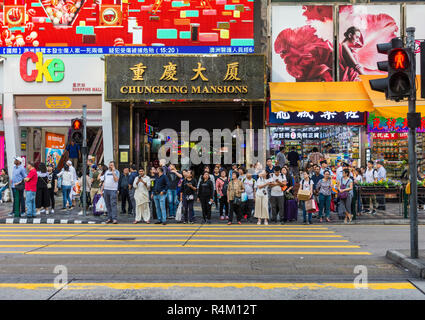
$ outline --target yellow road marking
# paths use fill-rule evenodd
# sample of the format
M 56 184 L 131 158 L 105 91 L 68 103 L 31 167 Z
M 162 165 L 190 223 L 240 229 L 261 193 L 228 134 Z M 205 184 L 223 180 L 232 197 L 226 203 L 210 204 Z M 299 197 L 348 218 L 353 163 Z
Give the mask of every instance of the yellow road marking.
M 269 239 L 266 240 L 262 239 L 249 240 L 245 239 L 234 239 L 236 240 L 222 239 L 218 240 L 212 239 L 190 239 L 190 242 L 313 242 L 317 243 L 324 242 L 350 242 L 347 240 L 324 240 L 320 239 L 308 240 L 297 239 L 295 240 L 289 240 L 281 239 L 283 240 Z M 36 241 L 54 242 L 58 241 L 65 242 L 105 242 L 109 243 L 120 242 L 124 242 L 121 240 L 91 239 L 66 239 L 58 238 L 56 239 L 0 239 L 0 242 L 38 242 Z M 126 240 L 124 241 L 133 242 L 175 242 L 179 241 L 180 242 L 184 239 L 145 239 L 141 240 Z
M 35 236 L 50 237 L 69 237 L 73 236 L 78 237 L 134 237 L 138 238 L 149 237 L 180 237 L 187 238 L 189 235 L 171 234 L 166 233 L 162 234 L 148 234 L 140 235 L 124 234 L 120 234 L 95 234 L 97 235 L 89 234 L 73 234 L 63 235 L 59 234 L 51 235 L 21 235 L 23 234 L 15 235 L 11 234 L 5 235 L 0 234 L 0 240 L 2 236 L 3 237 L 31 237 Z M 275 237 L 292 237 L 315 238 L 341 238 L 341 235 L 296 235 L 298 234 L 290 235 L 286 234 L 278 235 L 256 235 L 251 234 L 249 235 L 245 235 L 251 238 L 255 238 L 260 237 L 264 238 Z M 224 235 L 219 234 L 215 235 L 202 235 L 196 234 L 192 237 L 213 237 L 218 239 L 222 237 L 227 238 L 244 237 L 244 235 Z
M 372 255 L 368 252 L 336 252 L 328 251 L 330 252 L 300 251 L 286 251 L 264 252 L 259 251 L 255 252 L 233 251 L 33 251 L 25 253 L 31 255 Z M 4 252 L 8 253 L 7 251 Z
M 58 245 L 55 244 L 47 246 L 50 248 L 55 248 L 59 247 L 68 248 L 143 248 L 207 248 L 360 248 L 360 246 L 354 245 L 331 245 L 327 246 L 313 245 L 183 245 L 153 245 L 149 244 L 133 245 Z M 42 245 L 0 245 L 0 248 L 9 248 L 34 247 L 39 247 Z
M 331 234 L 336 233 L 333 231 L 297 231 L 299 230 L 294 231 L 290 230 L 286 231 L 276 230 L 262 231 L 247 231 L 241 230 L 228 232 L 225 230 L 218 231 L 202 230 L 202 229 L 196 232 L 199 233 L 240 233 L 242 234 L 247 233 L 251 234 L 253 232 L 256 234 L 260 234 L 287 233 L 304 233 L 302 234 L 316 233 Z M 58 230 L 15 230 L 13 231 L 1 232 L 1 234 L 14 233 L 36 233 L 34 234 L 43 233 L 49 233 L 58 232 Z M 132 234 L 139 233 L 163 233 L 168 232 L 163 230 L 159 231 L 143 230 L 136 230 L 126 231 L 114 230 L 115 232 L 119 232 Z M 197 230 L 179 231 L 181 230 L 173 230 L 172 232 L 176 233 L 180 233 L 191 234 Z M 92 233 L 104 233 L 106 230 L 82 230 L 81 233 L 86 231 Z M 70 231 L 66 230 L 67 231 L 59 231 L 65 233 L 75 233 L 79 232 L 74 230 Z
M 269 229 L 274 228 L 283 228 L 281 229 L 290 228 L 315 229 L 327 229 L 327 227 L 319 226 L 316 227 L 311 225 L 308 226 L 292 224 L 294 225 L 269 225 L 267 226 L 263 225 L 251 224 L 235 225 L 237 224 L 227 225 L 226 223 L 220 224 L 215 224 L 207 225 L 198 223 L 193 225 L 187 224 L 169 224 L 165 225 L 147 224 L 129 225 L 125 224 L 120 225 L 102 224 L 24 224 L 20 225 L 14 224 L 4 224 L 0 225 L 0 229 L 5 228 L 53 228 L 57 227 L 70 228 L 91 228 L 95 229 L 98 228 L 131 228 L 135 229 L 148 228 L 158 228 L 162 229 L 171 228 L 189 228 L 187 229 L 197 228 L 202 225 L 202 228 L 213 228 L 217 227 L 229 229 L 230 228 L 265 228 Z
M 353 282 L 343 283 L 207 283 L 121 283 L 78 283 L 72 282 L 66 286 L 66 290 L 92 290 L 98 288 L 108 288 L 118 290 L 139 290 L 153 288 L 166 289 L 170 289 L 174 287 L 191 288 L 226 288 L 230 287 L 239 288 L 257 288 L 265 290 L 276 289 L 298 290 L 303 289 L 313 290 L 324 289 L 358 289 Z M 394 283 L 369 283 L 364 287 L 370 290 L 417 290 L 414 286 L 407 282 L 396 282 Z M 28 290 L 51 289 L 55 288 L 53 283 L 0 283 L 0 288 L 24 289 Z

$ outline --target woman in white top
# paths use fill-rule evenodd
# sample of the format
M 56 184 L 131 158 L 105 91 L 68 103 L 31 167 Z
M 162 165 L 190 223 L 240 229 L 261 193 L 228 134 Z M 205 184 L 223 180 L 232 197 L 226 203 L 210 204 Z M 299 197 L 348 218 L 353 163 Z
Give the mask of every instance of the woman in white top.
M 151 186 L 151 181 L 149 177 L 145 175 L 145 171 L 141 168 L 139 171 L 139 176 L 134 179 L 133 187 L 135 190 L 134 198 L 136 203 L 136 214 L 134 224 L 139 223 L 143 216 L 143 220 L 148 224 L 150 223 L 149 191 Z
M 67 201 L 69 204 L 68 210 L 72 207 L 72 204 L 70 196 L 71 189 L 74 184 L 73 174 L 69 171 L 69 166 L 65 163 L 63 170 L 56 176 L 61 177 L 62 177 L 62 188 L 63 202 L 63 206 L 62 210 L 67 208 Z
M 300 183 L 300 188 L 303 190 L 309 190 L 310 192 L 310 199 L 312 198 L 313 192 L 313 188 L 314 184 L 309 175 L 308 172 L 304 171 L 303 174 L 303 178 Z M 303 212 L 303 223 L 307 225 L 307 213 L 305 205 L 305 201 L 301 200 L 300 201 Z M 308 213 L 308 224 L 312 224 L 312 213 Z
M 263 218 L 264 220 L 264 225 L 268 225 L 269 212 L 268 211 L 268 195 L 267 188 L 270 183 L 268 179 L 266 179 L 267 174 L 268 173 L 264 170 L 260 172 L 259 177 L 255 184 L 256 193 L 255 200 L 255 206 L 254 217 L 258 218 L 257 224 L 260 225 Z

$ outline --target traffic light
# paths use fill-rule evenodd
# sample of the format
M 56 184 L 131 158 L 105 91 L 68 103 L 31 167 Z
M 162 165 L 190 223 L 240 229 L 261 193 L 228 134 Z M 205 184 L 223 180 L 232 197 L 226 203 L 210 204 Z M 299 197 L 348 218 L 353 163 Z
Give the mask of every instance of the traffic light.
M 370 80 L 370 83 L 372 90 L 384 92 L 387 100 L 392 100 L 399 101 L 409 97 L 415 94 L 415 74 L 414 57 L 409 48 L 403 48 L 403 41 L 399 38 L 395 38 L 389 43 L 377 44 L 377 50 L 379 53 L 388 55 L 388 61 L 381 61 L 377 63 L 379 71 L 388 71 L 388 78 Z
M 73 140 L 78 144 L 82 144 L 83 140 L 83 120 L 78 118 L 76 119 L 72 119 L 71 124 L 71 133 L 70 137 L 72 141 Z

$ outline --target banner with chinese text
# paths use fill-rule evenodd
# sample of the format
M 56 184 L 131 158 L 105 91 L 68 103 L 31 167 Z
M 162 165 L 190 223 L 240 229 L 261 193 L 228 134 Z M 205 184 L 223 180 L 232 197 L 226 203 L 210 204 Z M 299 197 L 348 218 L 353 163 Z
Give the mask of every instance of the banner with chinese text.
M 367 131 L 376 133 L 387 132 L 397 132 L 399 133 L 404 132 L 408 132 L 407 118 L 388 118 L 377 116 L 373 113 L 370 113 L 368 117 L 367 126 Z M 417 132 L 425 132 L 425 117 L 422 117 L 421 122 L 421 127 L 417 128 Z

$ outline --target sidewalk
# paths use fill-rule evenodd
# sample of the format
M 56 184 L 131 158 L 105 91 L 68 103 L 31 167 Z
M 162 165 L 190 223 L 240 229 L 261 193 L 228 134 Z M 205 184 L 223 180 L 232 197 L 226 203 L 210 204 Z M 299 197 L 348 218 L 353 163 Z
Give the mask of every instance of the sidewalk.
M 12 202 L 0 204 L 0 224 L 9 223 L 57 223 L 70 224 L 77 223 L 88 224 L 99 224 L 107 221 L 107 216 L 94 216 L 91 210 L 87 211 L 87 216 L 83 216 L 81 208 L 77 207 L 72 210 L 67 210 L 55 209 L 55 214 L 42 214 L 35 219 L 16 218 L 7 215 L 12 211 Z M 357 217 L 357 220 L 353 220 L 351 224 L 362 225 L 402 225 L 411 223 L 409 219 L 405 219 L 398 212 L 398 204 L 387 204 L 387 211 L 378 211 L 376 215 L 362 215 Z M 118 222 L 126 224 L 134 223 L 134 215 L 125 214 L 120 214 L 121 206 L 119 202 L 118 209 Z M 219 219 L 219 213 L 213 204 L 212 213 L 212 223 L 220 223 L 225 224 L 227 221 Z M 202 222 L 202 214 L 200 204 L 197 202 L 194 207 L 195 213 L 195 218 L 197 223 Z M 339 220 L 337 213 L 331 212 L 331 218 L 332 222 L 328 223 L 324 222 L 323 224 L 332 225 L 344 224 L 343 220 Z M 298 221 L 290 222 L 286 224 L 302 224 L 303 221 L 301 209 L 298 213 Z M 425 224 L 425 212 L 418 213 L 419 220 L 419 224 Z M 182 223 L 170 218 L 167 223 Z M 313 224 L 319 224 L 318 219 L 313 219 Z M 253 218 L 251 223 L 255 224 L 258 219 Z M 157 222 L 153 218 L 150 223 Z M 59 198 L 56 203 L 61 203 Z M 244 220 L 243 223 L 250 223 Z

